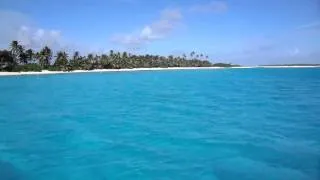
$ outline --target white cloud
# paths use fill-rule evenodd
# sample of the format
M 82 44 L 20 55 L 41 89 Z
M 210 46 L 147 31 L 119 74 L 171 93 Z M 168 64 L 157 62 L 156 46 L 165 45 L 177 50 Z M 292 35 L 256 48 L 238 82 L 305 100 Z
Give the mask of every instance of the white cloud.
M 181 23 L 183 16 L 179 9 L 166 9 L 161 12 L 160 18 L 146 25 L 139 30 L 131 33 L 120 34 L 116 34 L 111 37 L 111 41 L 125 46 L 126 48 L 133 49 L 139 49 L 143 46 L 149 43 L 154 41 L 163 39 L 169 36 Z M 226 11 L 228 8 L 227 3 L 224 1 L 215 0 L 205 4 L 200 4 L 189 7 L 183 10 L 194 12 L 209 12 L 218 13 Z
M 59 49 L 63 48 L 66 44 L 64 42 L 60 31 L 56 30 L 48 29 L 44 29 L 36 26 L 30 18 L 24 14 L 18 12 L 12 11 L 8 11 L 0 10 L 0 18 L 2 21 L 3 26 L 0 29 L 0 48 L 7 48 L 12 40 L 16 40 L 27 48 L 32 48 L 37 49 L 41 48 L 46 45 L 50 46 L 50 47 L 55 49 Z
M 8 11 L 0 10 L 0 17 L 2 25 L 0 29 L 0 48 L 7 47 L 9 42 L 17 38 L 20 28 L 22 27 L 25 29 L 27 28 L 23 25 L 26 24 L 31 24 L 31 23 L 30 19 L 25 16 L 24 14 L 12 11 Z
M 193 12 L 206 13 L 219 13 L 227 11 L 228 7 L 227 3 L 225 1 L 221 1 L 215 0 L 205 4 L 201 4 L 195 5 L 189 9 Z
M 164 10 L 163 10 L 159 19 L 149 24 L 144 26 L 138 33 L 134 33 L 126 34 L 115 35 L 112 37 L 112 41 L 126 46 L 130 48 L 140 48 L 141 46 L 153 41 L 165 38 L 166 37 L 179 25 L 182 19 L 182 15 L 179 9 L 166 9 Z
M 20 43 L 28 48 L 33 48 L 37 49 L 47 45 L 47 46 L 58 49 L 62 48 L 65 45 L 61 34 L 60 31 L 56 30 L 48 30 L 40 28 L 35 27 L 21 26 L 22 27 L 18 30 L 17 35 L 15 39 L 19 41 Z

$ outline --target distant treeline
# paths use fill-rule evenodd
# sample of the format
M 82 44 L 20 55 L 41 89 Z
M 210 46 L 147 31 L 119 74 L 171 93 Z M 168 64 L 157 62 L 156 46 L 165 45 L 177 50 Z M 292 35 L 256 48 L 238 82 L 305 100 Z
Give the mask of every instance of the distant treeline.
M 175 57 L 171 55 L 166 57 L 165 56 L 151 55 L 148 54 L 144 55 L 136 55 L 125 52 L 117 52 L 110 50 L 109 54 L 96 55 L 90 54 L 83 56 L 77 51 L 70 57 L 65 51 L 58 51 L 54 56 L 51 49 L 47 46 L 43 47 L 38 53 L 32 49 L 26 49 L 16 41 L 12 41 L 9 50 L 0 50 L 0 71 L 43 71 L 41 70 L 60 71 L 85 70 L 102 69 L 140 68 L 145 68 L 162 67 L 162 68 L 171 67 L 232 67 L 232 64 L 218 63 L 215 64 L 210 62 L 208 56 L 203 54 L 197 54 L 191 51 L 190 55 L 183 54 L 182 56 Z
M 320 64 L 272 64 L 270 65 L 260 65 L 263 66 L 320 66 Z

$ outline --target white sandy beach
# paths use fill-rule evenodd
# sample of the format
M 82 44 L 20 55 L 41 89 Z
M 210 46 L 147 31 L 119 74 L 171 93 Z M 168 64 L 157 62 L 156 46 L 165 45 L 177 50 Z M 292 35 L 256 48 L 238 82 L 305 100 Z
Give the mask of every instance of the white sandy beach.
M 103 69 L 87 70 L 83 70 L 65 71 L 52 71 L 44 70 L 40 72 L 0 72 L 0 76 L 8 76 L 27 75 L 41 75 L 56 74 L 60 74 L 79 73 L 83 73 L 106 72 L 120 72 L 139 71 L 153 71 L 172 70 L 188 70 L 195 69 L 193 70 L 200 69 L 222 69 L 222 67 L 174 67 L 170 68 L 142 68 L 124 69 Z
M 106 72 L 119 72 L 140 71 L 153 71 L 174 70 L 199 70 L 220 69 L 227 69 L 224 67 L 171 67 L 169 68 L 144 68 L 124 69 L 105 69 L 85 70 L 77 70 L 66 72 L 68 71 L 52 71 L 44 70 L 40 72 L 0 72 L 0 76 L 10 76 L 29 75 L 38 75 L 59 74 L 80 73 Z M 239 67 L 227 67 L 230 68 L 238 69 L 257 68 L 311 68 L 320 67 L 320 66 L 243 66 Z

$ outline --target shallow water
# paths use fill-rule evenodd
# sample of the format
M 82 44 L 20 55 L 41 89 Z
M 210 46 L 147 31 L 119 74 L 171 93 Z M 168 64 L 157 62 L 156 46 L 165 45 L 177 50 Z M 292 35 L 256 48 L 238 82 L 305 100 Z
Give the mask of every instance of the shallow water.
M 98 73 L 30 76 L 0 77 L 0 180 L 56 180 L 157 179 L 172 179 L 195 180 L 201 179 L 220 180 L 315 180 L 320 179 L 320 68 L 308 68 L 304 69 L 235 69 L 144 72 Z

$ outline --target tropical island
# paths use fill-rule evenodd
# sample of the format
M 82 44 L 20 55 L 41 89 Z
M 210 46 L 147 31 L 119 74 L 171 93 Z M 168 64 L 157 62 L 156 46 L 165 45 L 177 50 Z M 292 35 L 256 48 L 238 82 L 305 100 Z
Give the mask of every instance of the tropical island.
M 320 64 L 271 64 L 267 65 L 262 65 L 260 66 L 267 67 L 296 67 L 294 66 L 299 67 L 316 67 L 320 66 Z
M 38 51 L 31 49 L 27 49 L 17 41 L 12 41 L 8 50 L 0 50 L 0 71 L 5 72 L 22 72 L 31 71 L 40 72 L 44 70 L 49 71 L 66 71 L 85 70 L 110 69 L 124 69 L 147 68 L 164 68 L 187 67 L 232 67 L 237 65 L 222 63 L 210 63 L 208 55 L 198 54 L 191 52 L 189 56 L 185 54 L 176 57 L 172 55 L 168 56 L 150 55 L 149 54 L 143 55 L 135 55 L 125 52 L 116 52 L 112 50 L 107 54 L 96 55 L 91 53 L 86 55 L 80 55 L 80 51 L 76 51 L 70 56 L 66 51 L 58 51 L 53 55 L 53 50 L 46 46 Z

